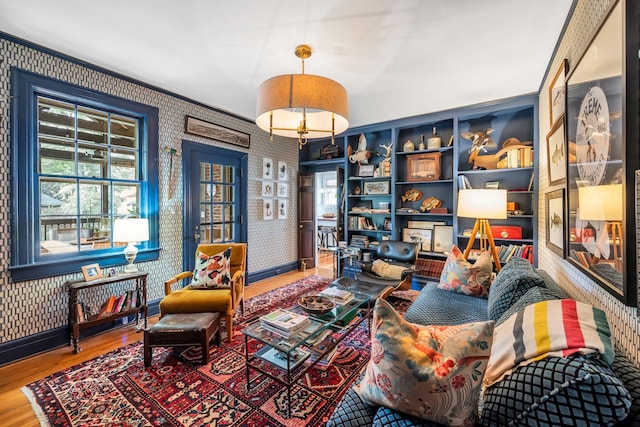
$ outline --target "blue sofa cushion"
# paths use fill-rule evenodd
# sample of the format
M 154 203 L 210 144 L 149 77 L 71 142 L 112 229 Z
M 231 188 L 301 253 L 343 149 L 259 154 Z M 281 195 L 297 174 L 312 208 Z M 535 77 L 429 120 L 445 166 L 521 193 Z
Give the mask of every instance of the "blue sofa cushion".
M 438 282 L 430 282 L 425 284 L 418 297 L 405 313 L 405 319 L 409 322 L 422 325 L 455 325 L 474 322 L 487 321 L 487 300 L 482 298 L 474 298 L 463 294 L 446 291 L 438 288 Z
M 487 305 L 487 315 L 489 320 L 497 321 L 504 313 L 509 308 L 525 294 L 530 289 L 538 286 L 545 287 L 545 282 L 533 269 L 532 265 L 526 259 L 520 258 L 512 258 L 500 271 L 496 276 L 490 287 Z
M 581 355 L 567 358 L 549 357 L 516 369 L 513 373 L 485 390 L 480 426 L 533 425 L 541 427 L 564 426 L 592 426 L 611 425 L 626 418 L 631 406 L 631 396 L 621 380 L 615 375 L 610 366 L 598 358 Z
M 372 405 L 362 399 L 352 386 L 345 394 L 337 406 L 326 425 L 326 427 L 350 427 L 371 426 L 375 415 L 379 407 L 378 405 Z M 362 378 L 362 375 L 353 383 L 358 384 Z
M 409 416 L 395 411 L 384 406 L 380 406 L 374 417 L 372 425 L 374 427 L 445 427 L 441 424 L 430 421 Z
M 563 292 L 559 292 L 545 287 L 536 286 L 528 290 L 523 296 L 504 312 L 496 322 L 496 326 L 501 324 L 514 314 L 523 309 L 527 306 L 542 301 L 562 299 L 566 298 Z
M 615 358 L 611 365 L 617 376 L 624 384 L 626 389 L 628 390 L 632 398 L 632 404 L 628 415 L 622 422 L 617 424 L 617 426 L 640 426 L 640 376 L 637 367 L 631 362 L 620 352 L 616 350 Z

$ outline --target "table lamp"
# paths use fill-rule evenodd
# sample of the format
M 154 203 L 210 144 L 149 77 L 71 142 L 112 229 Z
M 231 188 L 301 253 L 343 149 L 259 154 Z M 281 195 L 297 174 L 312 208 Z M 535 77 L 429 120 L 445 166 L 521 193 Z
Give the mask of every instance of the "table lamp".
M 622 184 L 607 184 L 609 185 L 587 186 L 578 188 L 579 211 L 578 215 L 581 220 L 603 221 L 610 226 L 616 270 L 622 271 L 621 259 L 623 243 L 622 226 L 623 193 L 622 188 Z
M 457 217 L 476 218 L 469 242 L 464 253 L 464 257 L 467 258 L 472 248 L 479 231 L 480 234 L 480 248 L 482 252 L 490 247 L 491 252 L 497 271 L 500 271 L 500 262 L 488 219 L 507 219 L 507 191 L 503 189 L 461 189 L 458 194 Z
M 113 242 L 127 242 L 128 246 L 124 250 L 125 259 L 126 259 L 128 263 L 124 270 L 125 273 L 133 273 L 139 271 L 133 264 L 138 253 L 138 249 L 135 244 L 149 240 L 149 228 L 148 219 L 144 218 L 126 218 L 122 219 L 115 219 L 114 228 Z

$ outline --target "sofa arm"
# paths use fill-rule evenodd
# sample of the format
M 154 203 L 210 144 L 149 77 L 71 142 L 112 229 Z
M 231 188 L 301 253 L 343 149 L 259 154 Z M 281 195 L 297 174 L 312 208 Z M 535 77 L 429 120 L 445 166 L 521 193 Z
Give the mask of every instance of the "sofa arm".
M 172 290 L 171 286 L 176 283 L 186 278 L 188 278 L 192 277 L 193 273 L 194 272 L 188 271 L 187 272 L 183 272 L 176 275 L 172 278 L 164 282 L 164 286 L 165 296 L 171 294 Z

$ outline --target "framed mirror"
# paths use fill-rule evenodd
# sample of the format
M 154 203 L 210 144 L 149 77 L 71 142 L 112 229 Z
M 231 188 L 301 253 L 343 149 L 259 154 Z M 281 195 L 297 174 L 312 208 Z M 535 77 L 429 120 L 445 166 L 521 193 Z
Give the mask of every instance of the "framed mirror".
M 626 31 L 631 17 L 637 26 L 638 13 L 628 14 L 634 6 L 627 7 L 627 1 L 620 0 L 612 5 L 595 36 L 578 62 L 571 67 L 567 81 L 567 130 L 568 142 L 567 197 L 568 201 L 567 230 L 567 255 L 569 260 L 596 282 L 627 305 L 637 305 L 637 266 L 636 243 L 635 188 L 634 175 L 639 163 L 638 136 L 638 61 L 637 32 Z M 635 58 L 629 54 L 628 44 L 635 45 Z M 627 80 L 627 76 L 635 76 L 635 80 Z

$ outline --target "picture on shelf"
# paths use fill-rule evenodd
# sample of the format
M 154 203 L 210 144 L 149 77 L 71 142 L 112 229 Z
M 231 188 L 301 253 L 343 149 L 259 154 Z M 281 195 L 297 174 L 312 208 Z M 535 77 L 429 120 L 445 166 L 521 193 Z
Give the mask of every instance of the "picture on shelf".
M 433 230 L 429 229 L 417 229 L 403 228 L 403 241 L 409 243 L 413 243 L 419 245 L 420 250 L 425 251 L 432 251 L 432 236 Z
M 373 177 L 374 175 L 375 169 L 375 165 L 371 164 L 359 164 L 358 167 L 358 176 L 361 177 Z
M 363 185 L 363 190 L 365 195 L 389 194 L 390 186 L 390 181 L 372 181 L 370 182 L 365 182 Z
M 453 244 L 453 226 L 445 225 L 435 225 L 433 231 L 433 251 L 442 253 L 446 252 L 450 250 Z
M 94 280 L 101 278 L 102 278 L 102 272 L 100 268 L 99 264 L 96 263 L 83 266 L 81 268 L 83 275 L 85 281 L 89 281 Z

